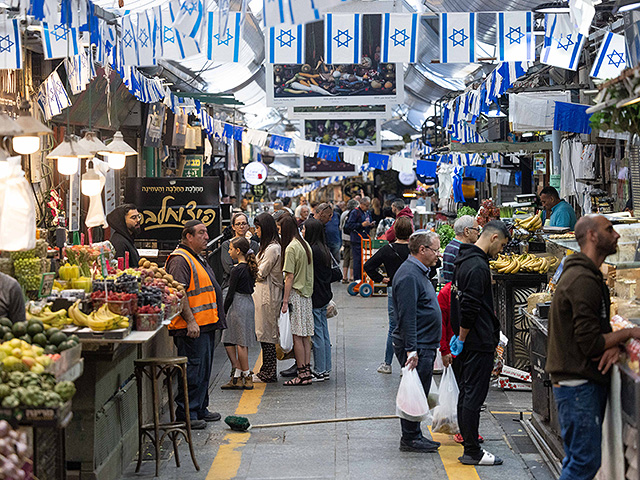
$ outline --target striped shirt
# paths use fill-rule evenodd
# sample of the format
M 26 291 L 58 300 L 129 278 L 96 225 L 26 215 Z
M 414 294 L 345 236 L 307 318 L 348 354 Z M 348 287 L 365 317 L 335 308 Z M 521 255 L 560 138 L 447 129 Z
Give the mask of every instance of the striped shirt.
M 454 238 L 445 248 L 443 255 L 443 266 L 441 271 L 442 277 L 445 283 L 451 282 L 453 279 L 454 262 L 458 254 L 460 246 L 463 243 Z

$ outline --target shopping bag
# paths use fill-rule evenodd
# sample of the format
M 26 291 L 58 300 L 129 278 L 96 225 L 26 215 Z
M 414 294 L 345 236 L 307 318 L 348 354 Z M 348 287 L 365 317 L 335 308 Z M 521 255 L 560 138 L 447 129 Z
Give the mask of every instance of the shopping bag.
M 402 418 L 414 422 L 421 422 L 429 417 L 429 409 L 425 392 L 416 369 L 409 370 L 407 366 L 402 368 L 403 376 L 397 393 L 396 402 L 396 414 Z
M 437 350 L 436 356 L 433 367 L 433 373 L 436 374 L 440 374 L 444 368 L 444 365 L 442 360 L 442 356 L 439 347 Z
M 289 313 L 288 309 L 287 312 L 283 313 L 281 311 L 278 325 L 279 329 L 280 346 L 285 353 L 290 352 L 293 348 L 293 338 L 292 334 Z
M 459 433 L 457 414 L 457 408 L 459 392 L 453 369 L 450 365 L 444 369 L 439 389 L 439 405 L 433 410 L 433 417 L 432 432 L 448 434 L 453 435 Z
M 21 166 L 21 157 L 17 156 L 0 161 L 0 250 L 12 251 L 27 250 L 35 248 L 36 238 L 36 207 L 34 195 L 30 185 Z
M 504 352 L 509 341 L 507 337 L 500 331 L 500 340 L 498 345 L 496 348 L 494 356 L 494 363 L 491 375 L 492 378 L 497 379 L 502 371 L 504 363 Z
M 432 375 L 431 384 L 427 397 L 428 405 L 432 411 L 439 403 L 439 390 L 438 386 L 435 381 L 434 377 Z

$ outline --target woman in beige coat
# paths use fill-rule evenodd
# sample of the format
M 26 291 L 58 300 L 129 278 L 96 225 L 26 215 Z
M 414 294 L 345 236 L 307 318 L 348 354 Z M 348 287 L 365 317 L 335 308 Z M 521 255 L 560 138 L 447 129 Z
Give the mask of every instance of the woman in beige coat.
M 254 219 L 254 223 L 257 235 L 260 239 L 260 249 L 257 257 L 259 270 L 253 295 L 255 307 L 255 325 L 257 340 L 261 343 L 263 360 L 261 370 L 254 376 L 254 380 L 269 383 L 277 381 L 277 369 L 276 346 L 278 342 L 278 322 L 282 301 L 284 283 L 281 265 L 281 247 L 276 224 L 272 216 L 267 213 L 261 213 Z

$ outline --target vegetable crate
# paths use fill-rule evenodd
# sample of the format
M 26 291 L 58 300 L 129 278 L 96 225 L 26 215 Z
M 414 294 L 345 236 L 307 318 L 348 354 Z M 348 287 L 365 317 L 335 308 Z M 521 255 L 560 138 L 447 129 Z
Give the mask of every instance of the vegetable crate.
M 376 250 L 387 244 L 388 242 L 384 240 L 370 239 L 361 238 L 361 280 L 350 283 L 347 288 L 348 293 L 353 296 L 360 294 L 361 296 L 366 298 L 372 296 L 387 296 L 387 285 L 383 284 L 375 284 L 371 278 L 366 273 L 364 269 L 364 264 L 372 257 Z

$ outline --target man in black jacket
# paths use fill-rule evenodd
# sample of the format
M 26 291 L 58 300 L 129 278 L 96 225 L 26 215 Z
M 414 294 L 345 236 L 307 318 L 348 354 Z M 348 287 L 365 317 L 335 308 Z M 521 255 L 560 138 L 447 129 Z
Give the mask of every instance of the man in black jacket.
M 107 221 L 112 231 L 110 241 L 115 248 L 116 258 L 125 258 L 125 252 L 129 252 L 129 266 L 133 268 L 138 267 L 139 255 L 134 243 L 134 239 L 141 231 L 140 221 L 141 217 L 135 205 L 131 204 L 124 204 L 114 209 L 107 217 Z
M 478 436 L 480 410 L 488 393 L 495 349 L 498 345 L 500 328 L 499 320 L 494 312 L 489 259 L 500 253 L 510 238 L 509 232 L 503 221 L 495 220 L 485 224 L 481 235 L 475 244 L 462 244 L 454 264 L 454 274 L 452 288 L 452 314 L 451 318 L 454 335 L 451 341 L 451 352 L 460 359 L 462 366 L 462 375 L 458 405 L 458 422 L 463 439 L 464 453 L 459 459 L 463 464 L 474 465 L 501 465 L 503 460 L 483 450 L 480 446 Z
M 354 280 L 359 281 L 362 277 L 361 265 L 362 267 L 361 256 L 362 246 L 361 239 L 368 239 L 370 230 L 375 225 L 372 221 L 371 215 L 368 211 L 370 205 L 370 201 L 369 197 L 363 197 L 360 201 L 359 206 L 350 213 L 345 224 L 345 232 L 349 232 L 350 238 L 353 261 Z

